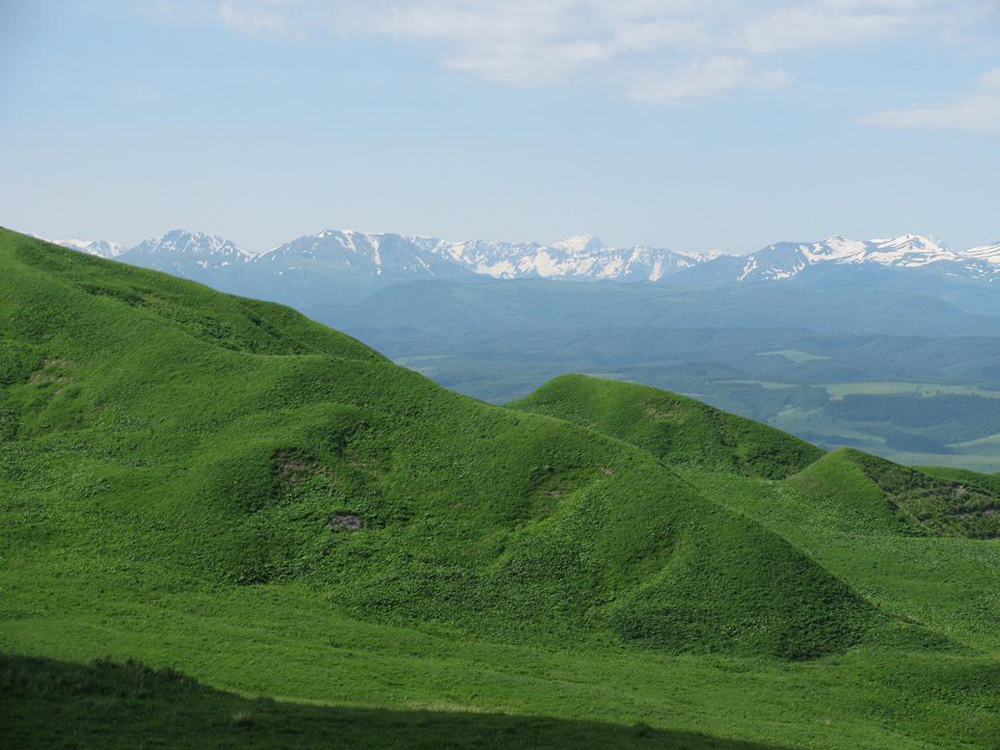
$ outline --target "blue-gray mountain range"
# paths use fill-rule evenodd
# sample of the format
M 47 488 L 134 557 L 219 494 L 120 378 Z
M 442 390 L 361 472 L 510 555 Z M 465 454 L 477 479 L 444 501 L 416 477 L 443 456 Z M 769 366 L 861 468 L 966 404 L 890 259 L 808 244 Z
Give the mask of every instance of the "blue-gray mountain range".
M 460 280 L 540 278 L 579 281 L 624 281 L 718 286 L 785 281 L 833 268 L 850 275 L 852 269 L 886 268 L 912 272 L 918 278 L 970 279 L 991 282 L 1000 280 L 1000 241 L 960 251 L 950 249 L 945 243 L 925 236 L 910 234 L 874 240 L 853 240 L 838 236 L 811 242 L 780 242 L 746 255 L 690 252 L 644 246 L 609 247 L 593 236 L 578 236 L 552 245 L 478 240 L 451 242 L 429 237 L 330 229 L 298 238 L 261 253 L 250 253 L 229 240 L 208 233 L 174 230 L 129 248 L 104 240 L 52 240 L 87 253 L 202 281 L 227 291 L 280 300 L 335 301 L 339 295 L 378 288 L 390 283 L 428 279 Z

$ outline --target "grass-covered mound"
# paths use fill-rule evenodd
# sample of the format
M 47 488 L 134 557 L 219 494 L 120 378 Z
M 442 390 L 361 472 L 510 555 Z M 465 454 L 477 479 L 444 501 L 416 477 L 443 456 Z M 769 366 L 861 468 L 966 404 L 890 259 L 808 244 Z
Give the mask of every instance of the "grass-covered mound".
M 229 585 L 303 582 L 329 594 L 341 611 L 383 622 L 426 622 L 501 639 L 627 641 L 675 651 L 727 651 L 810 659 L 875 637 L 891 625 L 851 590 L 778 536 L 706 499 L 644 452 L 563 421 L 490 406 L 449 392 L 414 373 L 396 366 L 352 339 L 310 323 L 283 307 L 234 298 L 170 277 L 92 258 L 6 232 L 0 239 L 0 339 L 3 343 L 5 436 L 0 455 L 6 558 L 33 565 L 54 555 L 65 565 L 125 567 L 178 586 L 194 580 Z
M 996 595 L 997 572 L 1000 568 L 1000 541 L 969 533 L 953 524 L 955 519 L 968 523 L 967 499 L 973 491 L 955 492 L 957 475 L 950 469 L 940 473 L 953 478 L 940 485 L 925 474 L 844 448 L 828 453 L 799 473 L 780 482 L 689 470 L 684 475 L 704 493 L 736 511 L 745 513 L 791 542 L 879 608 L 971 648 L 998 652 L 997 622 L 1000 616 L 1000 600 Z M 962 473 L 960 485 L 969 488 L 986 476 Z M 874 461 L 880 483 L 871 477 L 869 460 Z M 984 489 L 982 503 L 989 505 L 988 494 Z
M 791 435 L 759 423 L 724 412 L 690 398 L 647 386 L 632 383 L 604 380 L 578 375 L 566 375 L 554 379 L 526 398 L 509 404 L 514 409 L 553 416 L 568 420 L 633 444 L 670 464 L 691 466 L 716 471 L 729 471 L 748 476 L 782 478 L 800 470 L 822 455 L 822 450 Z
M 925 536 L 930 531 L 898 504 L 872 479 L 864 461 L 865 455 L 851 449 L 842 448 L 829 452 L 800 472 L 788 478 L 784 484 L 786 490 L 808 499 L 811 512 L 822 515 L 824 523 L 832 528 L 861 529 L 874 534 L 895 534 L 909 536 Z M 907 471 L 904 466 L 898 469 Z

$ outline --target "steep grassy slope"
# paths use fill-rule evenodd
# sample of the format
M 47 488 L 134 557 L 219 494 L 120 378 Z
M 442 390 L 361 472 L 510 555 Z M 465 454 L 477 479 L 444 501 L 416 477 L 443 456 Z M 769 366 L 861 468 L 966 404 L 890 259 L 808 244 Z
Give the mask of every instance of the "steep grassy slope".
M 650 387 L 573 375 L 567 375 L 554 379 L 527 398 L 514 402 L 509 406 L 519 410 L 549 415 L 568 420 L 633 444 L 672 465 L 687 465 L 718 471 L 730 471 L 749 476 L 780 478 L 800 470 L 822 455 L 821 450 L 791 435 L 755 422 L 720 411 L 692 399 Z
M 456 703 L 463 709 L 630 723 L 649 717 L 652 726 L 779 744 L 834 746 L 844 737 L 863 747 L 927 746 L 944 736 L 979 744 L 995 727 L 978 716 L 998 705 L 996 690 L 972 688 L 993 663 L 955 650 L 933 631 L 888 613 L 785 538 L 718 495 L 712 482 L 692 482 L 643 449 L 560 419 L 495 407 L 441 389 L 352 340 L 277 306 L 230 297 L 190 283 L 78 254 L 0 231 L 0 560 L 0 650 L 83 662 L 106 653 L 177 666 L 215 686 L 337 703 L 400 707 Z M 752 427 L 728 428 L 705 418 L 716 444 L 707 464 L 740 481 L 786 473 L 809 462 L 811 448 L 784 436 L 764 452 L 755 451 Z M 929 674 L 948 673 L 953 686 L 939 693 L 926 689 Z M 693 442 L 680 465 L 699 467 Z

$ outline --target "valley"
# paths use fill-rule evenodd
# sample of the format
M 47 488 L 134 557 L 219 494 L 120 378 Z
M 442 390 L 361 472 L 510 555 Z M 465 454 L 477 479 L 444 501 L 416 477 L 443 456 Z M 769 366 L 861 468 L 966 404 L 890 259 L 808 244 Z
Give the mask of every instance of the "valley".
M 929 304 L 926 298 L 912 299 L 889 290 L 858 291 L 849 301 L 838 291 L 819 297 L 792 289 L 718 291 L 660 290 L 624 285 L 601 289 L 534 282 L 508 282 L 500 286 L 474 286 L 425 282 L 395 287 L 353 306 L 314 308 L 313 317 L 348 332 L 447 387 L 500 404 L 525 395 L 553 377 L 571 371 L 651 385 L 691 395 L 724 409 L 779 427 L 827 448 L 855 446 L 904 463 L 951 465 L 986 471 L 1000 470 L 1000 462 L 991 447 L 1000 417 L 995 396 L 1000 390 L 1000 374 L 996 369 L 1000 340 L 992 331 L 994 318 Z M 802 321 L 803 327 L 788 327 L 788 320 Z M 602 304 L 590 304 L 597 293 Z M 970 335 L 948 334 L 963 329 Z

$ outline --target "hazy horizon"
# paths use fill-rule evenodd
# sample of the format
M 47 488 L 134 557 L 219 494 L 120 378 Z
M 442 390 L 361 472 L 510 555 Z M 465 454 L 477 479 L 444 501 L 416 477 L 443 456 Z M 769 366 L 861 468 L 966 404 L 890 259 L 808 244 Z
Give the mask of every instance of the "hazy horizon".
M 617 245 L 605 242 L 599 235 L 571 235 L 548 243 L 533 239 L 510 240 L 504 237 L 471 236 L 465 237 L 448 237 L 437 234 L 410 234 L 391 230 L 328 226 L 323 228 L 293 235 L 277 245 L 261 248 L 239 246 L 252 255 L 260 255 L 275 250 L 296 239 L 315 236 L 325 232 L 352 232 L 365 235 L 395 235 L 405 237 L 433 239 L 455 244 L 483 240 L 496 243 L 533 243 L 544 246 L 572 245 L 573 241 L 585 239 L 598 241 L 610 249 L 638 246 L 655 247 L 650 243 L 639 242 L 628 245 Z M 181 227 L 177 226 L 160 232 L 145 234 L 139 241 L 128 243 L 119 242 L 115 237 L 45 236 L 28 228 L 12 227 L 8 228 L 53 242 L 61 243 L 108 242 L 120 245 L 123 251 L 133 249 L 144 241 L 160 239 L 174 232 L 217 236 L 224 240 L 232 239 L 200 227 Z M 718 254 L 741 256 L 750 255 L 771 245 L 782 242 L 801 243 L 821 242 L 844 235 L 831 235 L 826 237 L 794 238 L 777 236 L 772 242 L 760 247 L 743 247 L 732 250 L 723 250 L 716 248 L 687 248 L 669 244 L 656 246 L 657 249 L 668 249 L 681 254 L 701 255 L 711 257 Z M 896 239 L 908 235 L 920 236 L 939 241 L 945 246 L 960 252 L 978 245 L 997 244 L 987 237 L 967 247 L 956 246 L 945 238 L 932 233 L 905 232 L 900 235 L 885 235 L 869 237 L 850 237 L 845 239 L 864 242 Z

